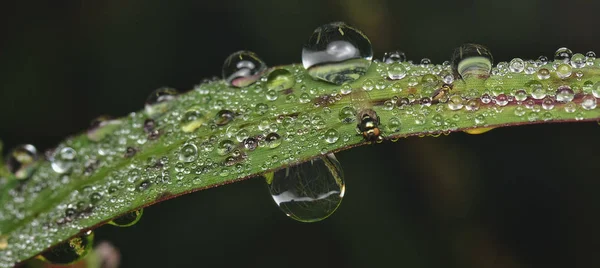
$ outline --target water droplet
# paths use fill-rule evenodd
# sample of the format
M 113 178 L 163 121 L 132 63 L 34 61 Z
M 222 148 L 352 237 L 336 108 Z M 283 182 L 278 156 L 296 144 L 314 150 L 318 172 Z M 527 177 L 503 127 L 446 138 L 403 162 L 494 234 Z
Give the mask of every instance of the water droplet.
M 525 67 L 525 64 L 523 60 L 519 58 L 514 58 L 514 59 L 510 61 L 509 66 L 510 71 L 515 73 L 519 73 L 523 71 Z
M 108 116 L 100 116 L 95 119 L 91 122 L 90 126 L 86 132 L 88 138 L 93 141 L 100 141 L 109 134 L 121 124 L 121 120 L 113 120 Z
M 556 70 L 556 75 L 561 79 L 565 79 L 571 76 L 572 72 L 572 68 L 570 65 L 566 64 L 559 64 Z
M 482 134 L 488 132 L 493 129 L 495 128 L 493 127 L 482 127 L 480 128 L 476 128 L 468 129 L 464 130 L 465 133 L 475 135 Z
M 542 68 L 537 71 L 537 75 L 538 79 L 543 80 L 550 78 L 550 72 L 549 70 L 545 68 Z
M 234 118 L 234 114 L 232 111 L 226 110 L 220 110 L 216 115 L 215 120 L 215 124 L 218 126 L 222 126 L 226 125 L 231 122 Z
M 592 87 L 591 91 L 594 97 L 599 98 L 600 98 L 600 82 L 596 82 Z
M 541 82 L 534 80 L 530 80 L 532 81 L 527 82 L 526 87 L 527 85 L 531 93 L 531 96 L 535 99 L 542 99 L 547 95 L 546 91 Z
M 54 154 L 51 158 L 51 166 L 54 171 L 61 174 L 69 172 L 75 163 L 76 159 L 77 152 L 73 148 L 69 147 L 63 147 L 59 152 Z
M 574 93 L 572 89 L 570 87 L 566 86 L 561 86 L 557 89 L 556 100 L 559 102 L 568 102 L 572 101 L 574 97 Z
M 444 83 L 447 84 L 452 84 L 454 81 L 454 75 L 451 73 L 447 71 L 442 71 L 440 74 Z
M 568 63 L 571 58 L 573 54 L 573 52 L 569 49 L 565 47 L 558 48 L 554 55 L 554 60 L 556 61 L 560 61 L 566 63 Z
M 468 43 L 461 46 L 454 50 L 452 57 L 452 67 L 455 73 L 459 74 L 463 78 L 470 76 L 480 76 L 489 77 L 493 62 L 493 58 L 491 52 L 485 47 L 481 45 Z
M 336 143 L 339 138 L 339 133 L 337 130 L 333 129 L 330 129 L 325 132 L 325 138 L 326 142 L 331 143 Z
M 345 85 L 342 85 L 340 89 L 340 93 L 344 95 L 350 94 L 352 92 L 352 88 L 351 85 L 347 84 L 343 84 Z
M 251 151 L 256 149 L 258 146 L 258 142 L 255 138 L 251 137 L 249 137 L 243 141 L 243 144 L 246 149 Z
M 550 97 L 545 97 L 542 101 L 542 108 L 546 110 L 550 110 L 554 108 L 554 100 Z
M 148 189 L 151 185 L 152 183 L 148 180 L 144 180 L 140 182 L 137 188 L 140 191 L 144 191 Z
M 401 79 L 405 77 L 407 73 L 407 71 L 403 64 L 404 63 L 397 62 L 393 62 L 395 63 L 391 63 L 388 67 L 388 77 L 393 80 L 397 80 Z
M 339 120 L 344 123 L 351 123 L 355 121 L 356 121 L 356 111 L 353 107 L 347 106 L 341 109 L 339 113 Z
M 395 117 L 391 117 L 387 126 L 388 130 L 393 133 L 398 132 L 401 130 L 401 122 L 399 118 Z
M 494 100 L 497 105 L 500 106 L 505 106 L 507 105 L 509 101 L 507 96 L 504 94 L 498 94 L 500 95 L 496 96 Z
M 266 86 L 268 90 L 273 90 L 278 91 L 287 89 L 291 88 L 295 85 L 296 81 L 293 74 L 288 71 L 289 70 L 283 69 L 276 69 L 269 74 L 267 79 Z
M 583 108 L 586 110 L 591 110 L 597 107 L 597 101 L 596 99 L 593 95 L 587 94 L 586 94 L 582 97 L 581 104 L 582 108 Z
M 313 159 L 307 162 L 271 173 L 265 175 L 270 193 L 274 201 L 285 214 L 293 219 L 303 222 L 313 222 L 323 220 L 332 214 L 340 204 L 345 192 L 345 185 L 343 172 L 339 163 L 333 154 L 329 154 L 325 156 Z
M 34 145 L 28 144 L 24 144 L 16 147 L 9 152 L 6 162 L 7 168 L 17 179 L 26 179 L 30 177 L 33 173 L 37 167 L 36 162 L 38 158 L 38 154 L 36 149 Z
M 150 133 L 153 132 L 156 126 L 156 124 L 154 120 L 152 119 L 146 119 L 144 122 L 143 128 L 146 133 Z
M 145 105 L 145 110 L 148 115 L 151 116 L 162 114 L 168 110 L 170 101 L 172 101 L 176 97 L 178 93 L 176 89 L 165 87 L 157 89 L 150 94 L 146 100 Z
M 282 141 L 282 140 L 279 134 L 273 132 L 268 134 L 265 139 L 266 143 L 269 148 L 275 148 L 281 145 Z
M 217 149 L 217 153 L 220 155 L 225 155 L 232 151 L 235 147 L 235 143 L 233 141 L 229 140 L 223 140 L 218 144 Z
M 185 143 L 181 148 L 179 154 L 179 160 L 186 163 L 192 162 L 196 160 L 198 156 L 198 150 L 197 146 L 191 143 Z
M 353 81 L 364 75 L 370 66 L 373 53 L 371 44 L 368 38 L 360 31 L 342 22 L 336 22 L 319 26 L 313 33 L 303 47 L 302 54 L 302 61 L 304 67 L 313 78 L 324 80 L 332 83 L 339 84 Z
M 245 87 L 254 83 L 267 68 L 266 64 L 253 52 L 247 51 L 238 51 L 233 53 L 227 57 L 223 65 L 222 74 L 223 79 L 231 86 L 238 87 L 238 88 Z
M 141 218 L 143 213 L 143 209 L 139 209 L 122 215 L 114 219 L 107 223 L 109 224 L 120 227 L 129 227 L 137 223 Z
M 383 57 L 382 62 L 389 64 L 397 62 L 405 62 L 407 59 L 406 55 L 404 52 L 400 51 L 392 51 L 390 52 L 386 52 Z
M 573 68 L 581 68 L 585 66 L 586 64 L 586 58 L 583 54 L 577 53 L 571 57 L 570 63 Z
M 54 264 L 66 265 L 74 263 L 80 260 L 88 254 L 92 250 L 94 235 L 92 231 L 88 231 L 87 233 L 70 239 L 70 240 L 61 243 L 50 249 L 50 250 L 43 253 L 38 256 L 41 260 Z
M 266 93 L 266 99 L 270 101 L 274 101 L 278 99 L 278 92 L 274 90 L 268 90 Z
M 455 95 L 450 96 L 447 103 L 449 109 L 454 111 L 462 109 L 464 105 L 463 104 L 463 100 L 461 96 L 457 94 L 453 94 Z

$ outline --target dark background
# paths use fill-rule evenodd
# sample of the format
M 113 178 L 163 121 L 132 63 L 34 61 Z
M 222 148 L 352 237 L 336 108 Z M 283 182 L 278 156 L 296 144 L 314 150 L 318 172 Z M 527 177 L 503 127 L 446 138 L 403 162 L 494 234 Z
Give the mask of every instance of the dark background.
M 437 138 L 411 138 L 348 150 L 337 155 L 346 173 L 347 193 L 338 211 L 326 221 L 311 224 L 299 223 L 287 218 L 273 203 L 262 180 L 255 179 L 195 193 L 147 208 L 141 221 L 132 228 L 102 227 L 96 231 L 97 241 L 109 240 L 121 250 L 123 267 L 600 267 L 599 171 L 598 158 L 600 127 L 594 123 L 575 123 L 497 129 L 482 135 L 454 134 Z M 550 57 L 559 46 L 567 46 L 577 52 L 600 51 L 599 3 L 592 1 L 473 1 L 455 4 L 449 1 L 257 1 L 178 1 L 130 0 L 34 1 L 26 0 L 0 4 L 0 136 L 9 148 L 21 143 L 32 143 L 42 150 L 56 145 L 62 138 L 86 128 L 92 118 L 102 114 L 121 116 L 141 108 L 148 93 L 163 85 L 187 90 L 207 77 L 220 74 L 222 63 L 229 53 L 243 49 L 255 51 L 270 66 L 300 62 L 301 46 L 316 26 L 333 21 L 344 21 L 362 30 L 371 39 L 377 59 L 386 51 L 400 48 L 415 62 L 427 56 L 437 63 L 448 60 L 453 49 L 465 41 L 488 45 L 497 61 L 509 61 L 512 57 L 535 58 L 542 54 Z

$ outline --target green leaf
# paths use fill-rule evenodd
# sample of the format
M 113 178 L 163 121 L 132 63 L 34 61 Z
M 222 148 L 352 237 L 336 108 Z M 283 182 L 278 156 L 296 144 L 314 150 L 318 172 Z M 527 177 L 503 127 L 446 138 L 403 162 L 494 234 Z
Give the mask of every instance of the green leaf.
M 55 149 L 30 178 L 20 181 L 11 176 L 5 168 L 0 168 L 0 201 L 0 267 L 10 267 L 78 234 L 103 224 L 120 215 L 184 194 L 237 181 L 306 161 L 325 153 L 338 151 L 369 143 L 357 129 L 357 121 L 351 113 L 349 117 L 343 112 L 373 110 L 380 118 L 379 129 L 383 140 L 395 140 L 402 137 L 436 135 L 467 130 L 472 133 L 497 127 L 544 123 L 600 120 L 600 112 L 591 89 L 600 79 L 600 60 L 573 71 L 573 75 L 561 80 L 552 70 L 550 78 L 540 80 L 536 74 L 497 72 L 490 77 L 480 76 L 456 79 L 451 88 L 444 86 L 437 74 L 450 66 L 402 64 L 409 70 L 409 75 L 399 80 L 388 80 L 386 64 L 374 62 L 367 73 L 354 82 L 341 86 L 313 80 L 300 65 L 291 65 L 274 68 L 288 70 L 296 78 L 291 88 L 267 88 L 266 76 L 275 69 L 268 70 L 258 82 L 243 88 L 229 87 L 223 80 L 202 84 L 174 99 L 131 114 L 118 120 L 101 123 L 99 129 L 90 130 L 68 138 Z M 566 102 L 556 102 L 557 89 L 564 86 L 574 91 L 574 99 Z M 534 99 L 531 94 L 540 97 L 541 92 L 532 92 L 531 83 L 542 86 L 544 98 Z M 530 98 L 523 101 L 515 100 L 523 89 Z M 272 85 L 287 85 L 291 81 L 280 81 Z M 551 63 L 541 67 L 553 70 Z M 155 124 L 153 129 L 149 119 L 153 119 Z

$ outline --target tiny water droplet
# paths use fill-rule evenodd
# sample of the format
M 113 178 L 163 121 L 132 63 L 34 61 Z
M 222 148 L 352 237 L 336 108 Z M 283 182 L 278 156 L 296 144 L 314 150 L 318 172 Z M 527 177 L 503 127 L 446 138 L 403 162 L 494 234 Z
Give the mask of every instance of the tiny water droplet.
M 150 94 L 146 100 L 145 105 L 145 110 L 148 115 L 151 116 L 162 114 L 169 109 L 169 103 L 176 97 L 178 93 L 176 89 L 165 87 L 157 89 Z
M 383 57 L 382 62 L 389 64 L 397 62 L 406 62 L 407 58 L 405 53 L 397 50 L 397 51 L 386 52 Z
M 51 166 L 53 170 L 57 173 L 61 174 L 69 172 L 75 163 L 76 159 L 77 153 L 73 148 L 69 147 L 63 147 L 59 152 L 54 154 L 51 158 Z
M 303 222 L 313 222 L 322 220 L 328 217 L 337 209 L 341 202 L 345 192 L 345 185 L 343 172 L 339 163 L 333 154 L 327 154 L 326 156 L 313 159 L 307 162 L 292 166 L 286 168 L 275 172 L 266 174 L 266 179 L 270 193 L 274 201 L 285 214 L 291 218 Z
M 304 67 L 313 78 L 319 79 L 340 85 L 346 82 L 351 82 L 357 80 L 360 76 L 364 75 L 370 66 L 373 53 L 371 44 L 368 38 L 360 31 L 342 22 L 336 22 L 319 26 L 313 33 L 303 47 L 302 54 L 302 61 Z
M 218 126 L 222 126 L 226 125 L 231 122 L 234 118 L 234 114 L 232 111 L 226 110 L 220 110 L 216 115 L 215 120 L 215 124 Z
M 38 156 L 37 150 L 34 145 L 28 144 L 24 144 L 16 147 L 9 152 L 6 162 L 7 168 L 17 179 L 26 179 L 30 177 L 33 173 L 37 167 L 36 160 L 37 162 Z
M 450 96 L 447 103 L 449 109 L 453 111 L 459 110 L 463 108 L 463 99 L 460 95 L 456 94 L 455 94 L 451 96 Z
M 128 227 L 132 226 L 138 222 L 141 218 L 143 214 L 143 209 L 139 209 L 139 210 L 132 211 L 122 215 L 114 219 L 107 223 L 109 224 L 120 227 Z
M 260 76 L 267 68 L 266 64 L 253 52 L 247 51 L 237 51 L 228 56 L 225 61 L 222 68 L 222 77 L 230 86 L 239 87 L 237 88 L 245 87 L 252 84 L 257 81 Z
M 455 73 L 461 76 L 459 77 L 465 78 L 469 76 L 480 76 L 489 77 L 493 62 L 493 58 L 491 52 L 484 46 L 477 44 L 467 43 L 469 44 L 464 44 L 454 50 L 452 57 L 452 67 Z
M 356 111 L 353 107 L 347 106 L 341 109 L 339 113 L 339 120 L 344 123 L 351 123 L 355 121 L 356 121 Z
M 151 185 L 151 182 L 148 180 L 142 180 L 144 181 L 140 182 L 137 188 L 139 191 L 143 191 L 148 189 Z
M 283 69 L 275 69 L 268 75 L 266 85 L 267 89 L 277 91 L 283 90 L 291 88 L 295 85 L 296 81 L 293 74 L 288 71 L 289 70 Z
M 558 48 L 554 55 L 554 60 L 556 61 L 560 61 L 564 63 L 568 63 L 571 58 L 573 54 L 573 52 L 569 49 L 565 47 Z
M 197 146 L 191 143 L 185 143 L 181 148 L 179 154 L 179 160 L 186 163 L 192 162 L 196 160 L 198 156 L 198 150 Z
M 92 250 L 94 235 L 92 231 L 88 231 L 88 232 L 79 236 L 70 239 L 57 245 L 49 250 L 39 255 L 38 258 L 49 263 L 62 265 L 66 265 L 74 263 L 82 259 Z
M 388 77 L 393 80 L 397 80 L 401 79 L 405 77 L 407 73 L 406 67 L 400 62 L 393 62 L 395 63 L 391 63 L 388 67 Z

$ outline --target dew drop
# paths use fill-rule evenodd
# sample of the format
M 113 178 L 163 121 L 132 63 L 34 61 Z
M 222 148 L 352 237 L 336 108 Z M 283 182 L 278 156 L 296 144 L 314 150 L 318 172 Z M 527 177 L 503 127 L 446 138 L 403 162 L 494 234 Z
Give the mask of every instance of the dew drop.
M 356 111 L 353 107 L 347 106 L 341 109 L 339 113 L 339 120 L 343 123 L 351 123 L 356 121 Z
M 77 262 L 83 258 L 92 250 L 94 235 L 92 231 L 88 231 L 88 232 L 84 234 L 70 239 L 57 245 L 49 250 L 39 255 L 38 258 L 49 263 L 63 265 L 71 264 Z
M 325 132 L 325 141 L 329 143 L 336 143 L 339 138 L 339 133 L 337 130 L 333 129 L 330 129 Z
M 148 189 L 151 185 L 151 182 L 148 180 L 144 180 L 140 182 L 137 188 L 139 192 L 140 191 L 144 191 Z
M 277 91 L 283 90 L 291 88 L 295 85 L 296 81 L 293 74 L 288 71 L 289 70 L 283 69 L 275 69 L 268 75 L 266 85 L 267 89 Z
M 307 69 L 309 74 L 314 78 L 340 85 L 346 82 L 351 82 L 357 80 L 360 76 L 364 75 L 370 66 L 373 53 L 371 44 L 368 38 L 360 31 L 342 22 L 334 22 L 317 27 L 303 47 L 302 54 L 302 60 L 304 68 Z
M 523 60 L 519 58 L 514 58 L 514 59 L 510 61 L 509 66 L 510 71 L 514 73 L 518 73 L 523 72 L 524 68 L 525 68 L 525 64 Z
M 38 156 L 37 150 L 34 145 L 28 144 L 24 144 L 16 147 L 10 151 L 7 157 L 6 164 L 8 170 L 18 179 L 26 179 L 30 177 L 34 172 L 37 167 L 36 160 L 37 162 Z
M 200 127 L 205 123 L 206 119 L 202 113 L 200 112 L 200 108 L 198 107 L 192 107 L 186 111 L 181 119 L 181 127 L 184 132 L 192 132 L 199 128 Z
M 594 97 L 599 98 L 600 98 L 600 82 L 596 82 L 592 87 L 591 91 Z
M 234 118 L 234 114 L 232 111 L 226 110 L 220 110 L 216 115 L 215 120 L 215 124 L 218 126 L 222 126 L 226 125 L 231 122 Z
M 396 117 L 391 117 L 387 126 L 388 130 L 393 133 L 398 132 L 401 130 L 401 123 L 400 119 Z
M 568 63 L 571 58 L 573 54 L 573 52 L 569 49 L 565 47 L 558 48 L 554 55 L 554 60 L 556 61 L 560 61 L 566 63 Z
M 563 103 L 572 101 L 574 98 L 574 93 L 572 89 L 570 87 L 566 86 L 561 86 L 557 89 L 556 100 L 559 102 L 563 102 Z
M 107 223 L 109 224 L 120 227 L 129 227 L 137 223 L 141 218 L 143 213 L 143 209 L 139 209 L 131 212 L 129 212 L 110 221 Z
M 542 68 L 537 71 L 537 75 L 538 79 L 543 80 L 550 78 L 550 72 L 549 70 L 545 68 Z
M 225 61 L 222 68 L 222 77 L 230 86 L 239 87 L 237 88 L 245 87 L 252 84 L 257 81 L 260 76 L 267 68 L 266 64 L 253 52 L 247 51 L 238 51 L 228 56 Z
M 266 136 L 265 141 L 268 147 L 271 148 L 276 148 L 281 145 L 282 141 L 282 140 L 279 134 L 273 132 L 271 133 L 270 133 Z
M 407 58 L 405 53 L 397 50 L 397 51 L 386 52 L 383 57 L 382 62 L 389 64 L 397 62 L 406 62 Z
M 582 108 L 583 108 L 586 110 L 591 110 L 597 107 L 597 101 L 596 99 L 593 95 L 587 94 L 586 94 L 582 97 L 581 104 Z
M 556 70 L 556 75 L 561 79 L 565 79 L 571 76 L 572 72 L 572 68 L 570 65 L 566 64 L 559 64 Z
M 542 108 L 546 110 L 552 110 L 554 107 L 554 100 L 550 97 L 546 96 L 542 101 Z
M 391 63 L 388 67 L 388 77 L 393 80 L 397 80 L 401 79 L 405 77 L 407 73 L 406 67 L 404 67 L 403 63 L 399 62 L 393 62 L 395 63 Z
M 256 149 L 258 146 L 258 142 L 255 138 L 251 137 L 249 137 L 243 141 L 243 144 L 246 149 L 251 151 Z
M 186 163 L 192 162 L 196 160 L 198 156 L 198 150 L 197 146 L 191 143 L 185 143 L 181 148 L 179 154 L 179 160 Z
M 77 153 L 73 148 L 69 147 L 63 147 L 59 152 L 54 154 L 51 158 L 51 166 L 53 170 L 57 173 L 61 174 L 69 172 L 75 163 L 76 159 Z
M 217 153 L 220 155 L 225 155 L 232 151 L 235 147 L 235 143 L 233 141 L 229 140 L 225 139 L 227 140 L 223 140 L 218 144 L 217 149 Z
M 151 116 L 159 115 L 164 113 L 168 110 L 170 101 L 172 101 L 176 97 L 178 93 L 176 89 L 165 87 L 157 89 L 150 94 L 146 100 L 145 105 L 145 110 L 148 115 Z
M 581 68 L 585 66 L 586 64 L 586 58 L 583 54 L 579 53 L 575 53 L 571 58 L 570 63 L 573 68 Z
M 493 62 L 493 58 L 491 52 L 484 46 L 477 44 L 467 43 L 469 44 L 464 44 L 454 50 L 452 57 L 452 67 L 455 72 L 463 78 L 466 78 L 470 76 L 480 76 L 489 77 Z
M 461 96 L 457 94 L 453 94 L 455 95 L 450 96 L 447 103 L 449 109 L 453 111 L 459 110 L 463 108 L 463 100 Z
M 265 175 L 269 191 L 274 201 L 286 215 L 295 220 L 303 222 L 314 222 L 322 220 L 328 217 L 337 209 L 341 202 L 345 191 L 345 185 L 343 172 L 339 163 L 333 154 L 328 154 L 325 156 L 321 157 Z
M 91 122 L 90 126 L 86 132 L 87 137 L 91 140 L 96 142 L 101 140 L 109 134 L 121 124 L 121 120 L 113 120 L 108 116 L 100 116 L 95 119 Z

